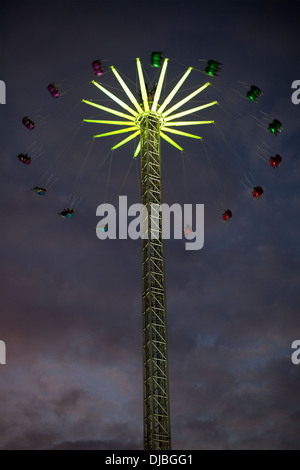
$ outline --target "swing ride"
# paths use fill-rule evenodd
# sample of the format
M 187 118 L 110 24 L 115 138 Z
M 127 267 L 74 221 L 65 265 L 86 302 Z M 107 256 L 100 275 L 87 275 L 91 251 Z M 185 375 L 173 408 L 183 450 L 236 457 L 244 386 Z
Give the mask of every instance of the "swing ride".
M 211 124 L 215 125 L 215 120 L 180 120 L 185 117 L 219 104 L 213 101 L 177 111 L 211 86 L 209 82 L 202 83 L 192 92 L 178 101 L 174 102 L 177 94 L 193 70 L 190 66 L 168 94 L 162 98 L 169 58 L 163 58 L 161 52 L 152 52 L 150 66 L 161 70 L 157 83 L 151 86 L 146 84 L 140 59 L 136 59 L 139 88 L 135 96 L 129 88 L 116 68 L 111 65 L 110 70 L 131 104 L 128 104 L 95 80 L 91 82 L 99 91 L 122 108 L 125 112 L 104 105 L 92 100 L 83 99 L 82 102 L 105 113 L 113 114 L 119 120 L 95 119 L 84 118 L 83 122 L 101 125 L 119 126 L 118 130 L 113 130 L 94 135 L 92 139 L 114 136 L 128 133 L 127 137 L 114 144 L 111 150 L 117 149 L 135 139 L 137 144 L 133 153 L 134 160 L 140 155 L 141 171 L 141 202 L 149 210 L 152 203 L 160 207 L 162 203 L 160 138 L 183 153 L 183 147 L 168 134 L 202 141 L 200 136 L 177 129 L 186 126 L 195 126 Z M 171 450 L 167 327 L 165 292 L 165 280 L 164 247 L 162 233 L 162 212 L 158 212 L 150 216 L 144 226 L 145 233 L 149 235 L 152 216 L 156 229 L 156 237 L 148 236 L 142 237 L 142 303 L 143 331 L 143 389 L 144 427 L 144 449 Z M 77 200 L 73 195 L 67 208 L 58 213 L 60 217 L 66 219 L 72 218 L 75 212 L 74 204 L 79 203 L 89 186 L 90 182 Z M 211 77 L 218 77 L 221 71 L 221 63 L 215 60 L 208 60 L 202 73 Z M 256 86 L 251 84 L 243 96 L 256 104 L 261 97 L 263 92 Z M 45 196 L 56 179 L 49 185 L 52 174 L 45 183 L 31 188 L 37 196 Z M 282 131 L 282 123 L 277 119 L 273 119 L 264 129 L 276 136 Z M 283 157 L 277 155 L 264 158 L 272 168 L 279 168 Z M 264 193 L 263 186 L 252 184 L 251 196 L 258 201 Z M 96 77 L 106 73 L 100 60 L 96 60 L 91 64 Z M 224 207 L 220 219 L 227 223 L 233 216 L 232 210 Z M 55 99 L 61 95 L 59 89 L 51 82 L 48 86 L 48 90 Z M 26 115 L 21 122 L 27 129 L 32 130 L 37 126 Z M 27 153 L 20 153 L 17 158 L 24 164 L 28 165 L 33 161 Z M 192 230 L 191 226 L 185 226 L 184 235 L 188 235 Z M 100 229 L 105 232 L 109 229 L 107 224 Z M 85 158 L 80 169 L 85 169 Z
M 160 87 L 157 92 L 158 82 L 150 88 L 146 82 L 137 91 L 137 98 L 134 97 L 116 69 L 112 65 L 110 68 L 136 110 L 131 109 L 126 117 L 127 121 L 114 121 L 87 119 L 82 121 L 102 124 L 121 125 L 125 128 L 93 136 L 94 138 L 120 134 L 133 131 L 131 135 L 111 148 L 114 150 L 140 135 L 145 112 L 152 111 L 152 118 L 156 114 L 160 137 L 178 149 L 183 151 L 182 147 L 171 139 L 168 133 L 198 139 L 202 137 L 177 130 L 179 126 L 200 124 L 200 121 L 183 121 L 171 122 L 172 117 L 164 110 L 188 76 L 193 68 L 191 66 L 182 77 L 177 87 L 164 106 L 159 105 L 157 98 L 160 94 L 168 59 L 164 59 L 161 52 L 151 52 L 150 65 L 154 68 L 162 68 Z M 221 70 L 221 62 L 211 59 L 206 62 L 203 73 L 212 77 L 218 77 Z M 257 104 L 262 95 L 261 89 L 255 85 L 251 85 L 244 96 Z M 267 130 L 276 137 L 282 130 L 282 124 L 278 119 L 274 119 L 267 125 Z M 99 83 L 92 79 L 93 84 L 108 96 L 128 111 L 130 108 L 119 100 Z M 38 195 L 45 195 L 47 191 L 57 181 L 56 177 L 49 186 L 49 180 L 45 183 L 32 189 Z M 105 70 L 101 60 L 97 59 L 91 63 L 94 74 L 98 77 L 104 74 Z M 274 169 L 279 168 L 283 158 L 277 154 L 268 158 L 269 165 Z M 22 164 L 30 165 L 34 159 L 27 153 L 20 153 L 17 157 Z M 52 97 L 57 98 L 62 94 L 54 83 L 50 82 L 47 88 Z M 22 120 L 23 125 L 29 130 L 36 129 L 36 124 L 28 116 L 24 116 Z M 252 196 L 256 199 L 261 197 L 264 191 L 262 187 L 252 185 Z M 112 114 L 112 110 L 87 100 L 83 99 L 83 102 Z M 229 209 L 222 213 L 222 220 L 227 221 L 232 218 L 232 211 Z M 208 104 L 193 108 L 189 111 L 193 113 L 217 103 L 213 102 Z M 191 95 L 193 97 L 207 87 L 210 83 L 205 83 L 197 92 Z M 135 159 L 141 150 L 141 140 L 134 154 Z M 125 114 L 114 110 L 114 114 L 124 118 Z M 140 75 L 142 69 L 138 61 L 137 66 Z M 201 124 L 206 124 L 213 123 L 213 121 L 202 121 Z M 70 202 L 71 206 L 76 200 L 76 195 Z M 188 115 L 181 111 L 180 116 Z M 71 218 L 70 214 L 64 218 Z M 144 100 L 147 96 L 148 103 Z M 177 109 L 173 105 L 172 110 Z M 179 117 L 177 112 L 175 119 Z M 126 128 L 126 125 L 132 126 Z

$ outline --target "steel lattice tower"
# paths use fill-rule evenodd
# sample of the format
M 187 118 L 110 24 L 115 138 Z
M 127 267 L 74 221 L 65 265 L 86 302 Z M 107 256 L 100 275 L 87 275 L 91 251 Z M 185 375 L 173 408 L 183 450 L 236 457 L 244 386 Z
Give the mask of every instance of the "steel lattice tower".
M 143 363 L 144 449 L 171 449 L 169 398 L 168 367 L 167 324 L 165 298 L 165 277 L 162 229 L 162 214 L 159 209 L 162 203 L 160 147 L 160 133 L 159 119 L 155 114 L 149 113 L 141 121 L 141 197 L 142 203 L 147 209 L 148 216 L 145 225 L 146 233 L 151 235 L 142 239 L 142 304 L 143 326 Z
M 216 101 L 174 114 L 171 114 L 211 84 L 206 83 L 170 108 L 165 110 L 192 70 L 192 66 L 188 69 L 160 106 L 159 101 L 169 59 L 164 60 L 157 86 L 153 93 L 149 93 L 145 84 L 140 60 L 136 59 L 141 93 L 141 103 L 138 102 L 114 67 L 110 68 L 135 109 L 129 106 L 97 82 L 91 82 L 130 114 L 126 114 L 117 110 L 100 105 L 91 101 L 83 100 L 83 102 L 124 119 L 123 121 L 115 121 L 84 119 L 85 122 L 125 126 L 129 127 L 93 136 L 100 137 L 130 132 L 131 135 L 111 148 L 115 149 L 140 135 L 140 140 L 133 157 L 141 153 L 141 201 L 146 209 L 141 225 L 142 230 L 142 300 L 143 338 L 143 398 L 144 420 L 144 450 L 167 450 L 171 448 L 168 358 L 167 324 L 165 290 L 164 248 L 162 226 L 162 213 L 160 209 L 162 202 L 160 137 L 182 151 L 181 147 L 164 132 L 200 139 L 201 137 L 174 129 L 173 127 L 213 123 L 215 121 L 178 121 L 179 118 L 216 104 Z

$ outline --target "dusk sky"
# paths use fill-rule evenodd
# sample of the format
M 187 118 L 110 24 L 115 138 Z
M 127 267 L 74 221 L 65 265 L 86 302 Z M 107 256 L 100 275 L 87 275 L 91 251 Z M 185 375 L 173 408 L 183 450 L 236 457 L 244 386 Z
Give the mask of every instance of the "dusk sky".
M 113 151 L 109 150 L 125 135 L 93 139 L 93 135 L 112 130 L 111 126 L 81 122 L 84 118 L 115 119 L 81 101 L 92 99 L 105 106 L 122 110 L 90 82 L 95 79 L 130 105 L 109 66 L 113 65 L 136 96 L 138 88 L 136 58 L 140 58 L 148 84 L 157 82 L 159 72 L 149 64 L 152 50 L 170 59 L 163 94 L 164 98 L 190 65 L 194 68 L 173 103 L 208 81 L 213 85 L 194 98 L 190 107 L 216 100 L 220 104 L 196 113 L 191 119 L 215 120 L 215 125 L 195 126 L 182 130 L 202 136 L 202 141 L 171 135 L 184 149 L 183 153 L 163 141 L 161 146 L 163 199 L 170 204 L 204 204 L 204 247 L 197 251 L 186 251 L 185 240 L 165 240 L 166 295 L 168 328 L 172 450 L 215 449 L 300 449 L 300 365 L 292 364 L 292 342 L 300 339 L 300 105 L 292 103 L 292 83 L 300 78 L 300 1 L 121 1 L 2 2 L 0 8 L 0 79 L 6 84 L 6 104 L 0 105 L 1 165 L 1 282 L 0 339 L 6 343 L 6 365 L 0 365 L 0 449 L 143 449 L 141 265 L 141 240 L 98 240 L 96 208 L 105 202 L 118 206 L 119 195 L 127 195 L 129 204 L 140 203 L 140 158 L 132 159 L 137 140 Z M 222 63 L 219 77 L 209 77 L 203 72 L 209 58 Z M 258 102 L 252 102 L 244 96 L 252 84 L 263 91 Z M 96 79 L 90 63 L 100 58 L 106 73 Z M 277 137 L 268 131 L 268 123 L 277 118 L 284 126 Z M 62 219 L 58 214 L 73 202 L 75 211 L 72 219 Z M 283 158 L 279 169 L 271 168 L 268 159 L 278 153 Z M 55 100 L 46 89 L 52 81 L 62 94 Z M 32 156 L 32 165 L 24 165 L 16 158 L 21 152 Z M 265 192 L 258 201 L 252 197 L 253 186 L 261 185 Z M 32 187 L 48 184 L 46 196 L 34 194 Z M 37 126 L 30 132 L 21 122 L 27 115 Z M 222 212 L 230 208 L 233 218 L 223 224 Z

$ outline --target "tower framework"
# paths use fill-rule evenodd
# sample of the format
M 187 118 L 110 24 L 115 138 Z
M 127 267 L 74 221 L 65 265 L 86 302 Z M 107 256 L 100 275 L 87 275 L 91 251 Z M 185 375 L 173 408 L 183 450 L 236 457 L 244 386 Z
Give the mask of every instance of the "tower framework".
M 160 140 L 160 125 L 159 118 L 154 114 L 149 113 L 141 121 L 141 202 L 147 209 L 147 219 L 142 225 L 146 231 L 142 240 L 142 308 L 143 330 L 143 396 L 144 418 L 144 449 L 161 449 L 165 450 L 171 448 L 170 420 L 168 358 L 166 306 L 165 295 L 165 280 L 164 257 L 162 230 L 162 214 L 159 209 L 162 203 L 161 177 Z
M 122 118 L 122 121 L 83 119 L 87 122 L 124 126 L 124 128 L 93 136 L 100 137 L 132 132 L 131 134 L 113 147 L 115 149 L 135 138 L 139 135 L 140 139 L 133 157 L 141 153 L 141 202 L 147 209 L 141 224 L 142 230 L 142 309 L 143 331 L 143 395 L 144 425 L 144 450 L 171 450 L 170 412 L 168 358 L 167 324 L 165 290 L 164 250 L 161 207 L 162 201 L 160 137 L 182 151 L 182 147 L 169 137 L 168 133 L 198 139 L 202 137 L 180 131 L 176 127 L 214 123 L 214 121 L 177 121 L 182 117 L 194 113 L 218 103 L 215 101 L 173 114 L 174 111 L 181 107 L 211 84 L 206 83 L 169 108 L 168 106 L 192 70 L 191 66 L 159 106 L 159 101 L 169 59 L 164 60 L 157 86 L 154 92 L 150 94 L 145 84 L 140 60 L 137 58 L 137 68 L 139 79 L 141 95 L 141 102 L 139 103 L 115 68 L 111 67 L 113 73 L 134 107 L 131 107 L 97 82 L 92 83 L 130 114 L 126 114 L 117 110 L 100 105 L 91 101 L 83 100 L 85 103 Z

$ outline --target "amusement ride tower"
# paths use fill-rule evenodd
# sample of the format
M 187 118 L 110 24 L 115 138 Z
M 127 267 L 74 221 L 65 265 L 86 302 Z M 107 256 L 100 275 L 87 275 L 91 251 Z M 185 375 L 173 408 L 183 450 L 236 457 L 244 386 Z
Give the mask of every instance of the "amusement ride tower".
M 133 106 L 131 107 L 97 82 L 91 82 L 126 111 L 126 113 L 85 100 L 82 101 L 124 120 L 100 120 L 84 119 L 85 122 L 123 126 L 123 128 L 93 136 L 100 137 L 132 132 L 131 134 L 112 148 L 117 148 L 138 136 L 141 136 L 133 157 L 141 153 L 141 202 L 147 209 L 141 224 L 142 252 L 142 308 L 143 330 L 143 397 L 144 419 L 144 450 L 171 450 L 170 408 L 169 395 L 168 353 L 165 287 L 164 251 L 162 225 L 162 213 L 160 209 L 162 202 L 160 137 L 183 152 L 181 147 L 166 134 L 170 133 L 197 139 L 202 137 L 177 130 L 178 127 L 213 123 L 215 121 L 178 121 L 178 119 L 216 104 L 215 101 L 173 114 L 176 110 L 192 99 L 211 84 L 206 83 L 172 106 L 167 107 L 187 78 L 192 70 L 191 66 L 160 105 L 159 102 L 168 64 L 167 57 L 161 64 L 161 71 L 157 85 L 150 92 L 145 83 L 140 59 L 136 59 L 141 99 L 139 103 L 115 68 L 111 66 L 112 71 Z

